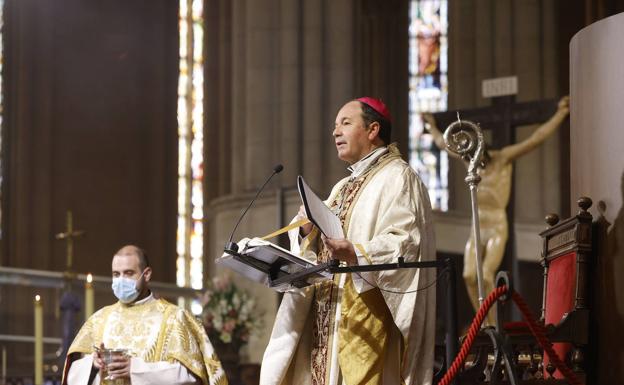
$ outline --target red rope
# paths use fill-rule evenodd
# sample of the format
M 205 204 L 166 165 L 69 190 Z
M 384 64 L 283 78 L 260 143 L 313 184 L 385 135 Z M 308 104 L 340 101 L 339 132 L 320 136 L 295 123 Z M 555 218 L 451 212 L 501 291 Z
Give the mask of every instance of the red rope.
M 535 337 L 540 345 L 548 355 L 553 364 L 564 376 L 571 385 L 581 385 L 583 384 L 576 375 L 559 357 L 552 347 L 552 343 L 547 338 L 545 328 L 541 323 L 536 322 L 532 313 L 525 301 L 517 292 L 513 292 L 512 297 L 514 301 L 523 314 L 524 317 L 527 322 L 532 333 Z
M 458 354 L 447 372 L 438 385 L 448 385 L 458 373 L 462 366 L 478 333 L 481 329 L 481 325 L 488 312 L 491 307 L 499 297 L 505 294 L 507 290 L 506 286 L 500 286 L 495 289 L 489 294 L 480 307 L 469 329 L 465 340 Z
M 449 385 L 460 370 L 464 362 L 488 312 L 498 298 L 507 293 L 507 287 L 504 285 L 498 287 L 491 292 L 483 302 L 478 311 L 469 329 L 465 340 L 458 354 L 447 372 L 438 385 Z M 523 314 L 524 318 L 528 322 L 530 330 L 537 340 L 541 347 L 545 350 L 554 366 L 563 374 L 571 385 L 582 385 L 582 383 L 570 369 L 561 361 L 556 353 L 552 348 L 552 344 L 546 339 L 544 326 L 536 322 L 528 306 L 517 292 L 513 292 L 512 298 Z

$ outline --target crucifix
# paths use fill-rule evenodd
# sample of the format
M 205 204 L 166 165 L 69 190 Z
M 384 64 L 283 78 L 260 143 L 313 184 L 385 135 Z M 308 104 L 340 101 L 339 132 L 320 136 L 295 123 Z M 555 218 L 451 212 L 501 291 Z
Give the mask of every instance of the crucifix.
M 513 204 L 507 204 L 513 201 L 513 161 L 535 148 L 554 132 L 568 115 L 568 98 L 562 98 L 559 102 L 552 100 L 521 103 L 515 103 L 515 96 L 508 94 L 494 97 L 492 106 L 463 111 L 453 111 L 426 115 L 424 117 L 429 124 L 429 130 L 439 148 L 446 149 L 439 127 L 445 127 L 456 121 L 459 112 L 462 120 L 469 120 L 479 123 L 484 130 L 492 130 L 492 148 L 487 150 L 484 159 L 485 166 L 478 169 L 482 180 L 477 192 L 479 204 L 479 215 L 482 232 L 485 236 L 481 244 L 476 244 L 474 237 L 469 238 L 465 248 L 464 261 L 464 274 L 469 295 L 474 307 L 478 309 L 476 277 L 476 268 L 474 260 L 476 249 L 483 250 L 484 281 L 487 295 L 492 289 L 494 276 L 505 257 L 504 267 L 512 269 L 516 286 L 520 286 L 519 267 L 517 258 L 513 258 Z M 542 123 L 528 138 L 520 142 L 516 142 L 515 128 L 519 126 Z M 489 323 L 493 322 L 493 317 L 489 317 Z M 508 229 L 510 223 L 512 231 Z
M 65 232 L 62 232 L 55 235 L 56 240 L 66 240 L 66 266 L 67 272 L 71 272 L 73 265 L 73 246 L 74 238 L 79 237 L 86 232 L 82 230 L 74 230 L 73 225 L 73 220 L 72 211 L 68 210 L 66 213 L 66 228 Z

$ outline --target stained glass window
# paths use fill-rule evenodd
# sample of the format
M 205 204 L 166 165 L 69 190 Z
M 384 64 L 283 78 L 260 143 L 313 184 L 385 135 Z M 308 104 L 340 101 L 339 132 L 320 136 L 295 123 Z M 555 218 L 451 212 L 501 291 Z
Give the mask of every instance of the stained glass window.
M 411 166 L 417 171 L 428 188 L 433 208 L 444 211 L 448 210 L 448 157 L 446 153 L 437 149 L 432 136 L 424 130 L 424 124 L 421 114 L 425 112 L 435 112 L 447 110 L 448 80 L 447 74 L 448 60 L 448 40 L 447 36 L 448 26 L 448 0 L 411 0 L 409 11 L 410 15 L 409 34 L 409 157 Z
M 178 285 L 198 289 L 203 288 L 203 128 L 203 0 L 180 0 L 179 9 L 179 59 L 178 102 L 177 110 L 179 147 L 178 160 L 178 215 L 177 238 L 177 275 L 176 280 Z

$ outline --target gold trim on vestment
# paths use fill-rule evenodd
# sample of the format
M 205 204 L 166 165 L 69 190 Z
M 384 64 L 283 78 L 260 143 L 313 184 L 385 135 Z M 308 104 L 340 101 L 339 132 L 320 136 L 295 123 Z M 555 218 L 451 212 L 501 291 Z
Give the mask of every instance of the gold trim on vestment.
M 361 175 L 356 178 L 356 180 L 363 179 L 362 184 L 353 199 L 346 213 L 343 224 L 345 235 L 348 233 L 348 228 L 353 209 L 361 191 L 363 191 L 366 186 L 373 176 L 387 164 L 393 160 L 401 158 L 400 152 L 394 143 L 387 147 L 389 152 L 382 155 Z
M 309 235 L 303 240 L 300 250 L 300 255 L 303 256 L 317 236 L 318 236 L 319 232 L 318 228 L 314 227 L 313 228 Z
M 339 340 L 338 354 L 341 372 L 346 384 L 383 385 L 383 373 L 389 340 L 389 331 L 394 326 L 391 314 L 379 289 L 375 288 L 358 294 L 353 284 L 352 275 L 348 274 L 343 290 L 343 295 L 341 301 L 341 321 L 338 336 Z
M 161 328 L 159 334 L 157 343 L 156 348 L 153 352 L 154 356 L 147 358 L 153 360 L 157 357 L 160 357 L 162 355 L 163 347 L 165 340 L 167 323 L 166 320 L 168 320 L 171 315 L 171 312 L 176 308 L 172 307 L 168 307 L 165 311 L 165 313 L 163 316 L 163 321 L 161 324 Z
M 325 385 L 329 383 L 329 378 L 331 370 L 332 355 L 335 354 L 332 350 L 334 335 L 335 313 L 339 287 L 337 276 L 333 279 L 328 281 L 322 281 L 315 284 L 315 290 L 314 299 L 312 307 L 312 313 L 314 317 L 312 332 L 312 349 L 310 353 L 311 377 L 311 381 L 313 385 Z
M 363 245 L 359 244 L 354 244 L 354 246 L 366 260 L 368 264 L 372 264 L 373 263 L 370 257 L 367 253 Z

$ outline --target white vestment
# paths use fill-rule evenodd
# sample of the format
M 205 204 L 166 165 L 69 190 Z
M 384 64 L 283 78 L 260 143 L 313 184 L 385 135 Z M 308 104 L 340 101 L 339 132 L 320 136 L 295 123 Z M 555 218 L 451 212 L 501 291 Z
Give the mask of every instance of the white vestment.
M 426 187 L 405 161 L 395 156 L 371 175 L 353 205 L 348 224 L 346 238 L 354 244 L 359 264 L 373 264 L 396 263 L 398 257 L 404 257 L 406 262 L 435 260 L 435 241 L 431 208 Z M 404 269 L 356 274 L 351 275 L 357 293 L 362 293 L 374 287 L 379 287 L 396 327 L 394 331 L 390 331 L 389 350 L 385 358 L 383 384 L 430 385 L 432 380 L 435 333 L 435 269 Z M 266 349 L 262 363 L 260 385 L 307 385 L 312 383 L 310 362 L 312 318 L 310 311 L 314 297 L 314 286 L 287 292 L 284 296 L 277 315 L 270 341 Z M 352 175 L 339 182 L 332 190 L 327 202 L 331 202 L 344 184 L 363 173 L 378 158 L 389 152 L 385 147 L 375 151 L 351 167 Z M 337 359 L 332 359 L 329 385 L 338 385 L 340 380 L 340 370 Z M 296 229 L 290 233 L 292 252 L 302 253 L 301 243 Z M 316 255 L 312 249 L 302 251 L 305 257 L 316 261 Z M 338 299 L 335 325 L 339 324 L 341 312 Z M 343 276 L 340 281 L 341 290 L 345 280 Z M 409 292 L 405 294 L 392 293 L 388 291 Z M 333 338 L 335 350 L 338 338 Z M 402 341 L 404 349 L 401 356 Z

